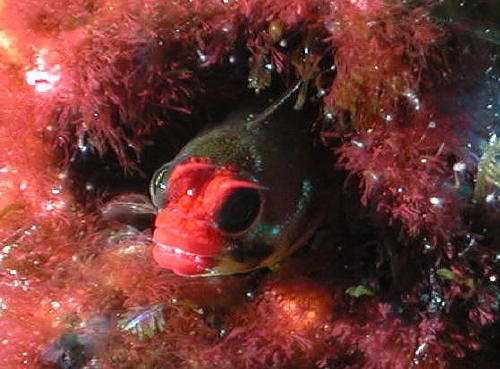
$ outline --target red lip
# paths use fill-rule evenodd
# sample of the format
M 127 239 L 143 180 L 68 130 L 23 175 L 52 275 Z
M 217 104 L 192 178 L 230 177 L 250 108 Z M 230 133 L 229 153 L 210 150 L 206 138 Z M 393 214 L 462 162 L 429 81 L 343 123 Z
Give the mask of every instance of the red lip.
M 154 245 L 153 250 L 153 258 L 160 267 L 168 269 L 180 275 L 196 275 L 209 273 L 211 268 L 215 266 L 217 262 L 217 256 L 222 253 L 223 240 L 220 233 L 215 230 L 208 222 L 188 216 L 168 208 L 160 211 L 156 220 L 156 227 L 153 234 Z
M 196 275 L 209 273 L 211 268 L 217 263 L 214 257 L 201 256 L 186 252 L 181 249 L 158 243 L 155 243 L 152 251 L 154 260 L 157 262 L 160 267 L 172 270 L 176 274 L 184 276 Z
M 220 236 L 208 227 L 200 227 L 191 231 L 180 231 L 174 228 L 160 225 L 156 227 L 153 236 L 153 238 L 157 243 L 178 249 L 185 253 L 194 254 L 201 256 L 212 256 L 220 254 L 221 250 L 222 241 Z

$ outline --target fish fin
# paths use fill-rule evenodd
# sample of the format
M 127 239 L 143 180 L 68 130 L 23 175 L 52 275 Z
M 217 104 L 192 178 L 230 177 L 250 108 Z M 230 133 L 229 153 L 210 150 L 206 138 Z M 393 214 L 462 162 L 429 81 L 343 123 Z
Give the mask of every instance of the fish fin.
M 300 88 L 304 81 L 299 80 L 274 102 L 255 118 L 250 120 L 246 123 L 246 127 L 248 130 L 252 130 L 256 129 L 266 122 L 266 120 L 280 107 Z

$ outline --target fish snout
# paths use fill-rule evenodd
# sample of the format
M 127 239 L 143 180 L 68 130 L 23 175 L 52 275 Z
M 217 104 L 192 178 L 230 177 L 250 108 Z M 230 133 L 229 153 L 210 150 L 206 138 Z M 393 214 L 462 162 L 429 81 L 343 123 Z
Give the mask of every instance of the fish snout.
M 162 209 L 158 215 L 156 222 L 156 227 L 153 234 L 154 245 L 153 248 L 153 258 L 160 267 L 172 270 L 177 274 L 186 275 L 194 275 L 210 273 L 210 269 L 215 265 L 223 250 L 225 242 L 222 235 L 210 222 L 203 219 L 197 219 L 185 214 L 181 214 L 177 212 L 173 213 L 167 209 Z

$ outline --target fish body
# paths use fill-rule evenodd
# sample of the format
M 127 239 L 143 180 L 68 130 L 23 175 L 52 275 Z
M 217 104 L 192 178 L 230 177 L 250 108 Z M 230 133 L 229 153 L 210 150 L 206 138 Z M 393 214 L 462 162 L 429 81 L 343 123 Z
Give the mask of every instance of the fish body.
M 153 203 L 159 208 L 155 222 L 153 256 L 160 266 L 182 275 L 198 275 L 205 276 L 241 273 L 267 266 L 273 266 L 306 242 L 320 223 L 323 207 L 320 203 L 319 194 L 322 185 L 319 178 L 317 157 L 314 153 L 303 114 L 283 107 L 263 117 L 258 117 L 262 124 L 248 124 L 249 117 L 262 110 L 262 102 L 246 104 L 228 117 L 225 121 L 202 133 L 187 144 L 172 161 L 161 167 L 153 177 L 150 188 Z

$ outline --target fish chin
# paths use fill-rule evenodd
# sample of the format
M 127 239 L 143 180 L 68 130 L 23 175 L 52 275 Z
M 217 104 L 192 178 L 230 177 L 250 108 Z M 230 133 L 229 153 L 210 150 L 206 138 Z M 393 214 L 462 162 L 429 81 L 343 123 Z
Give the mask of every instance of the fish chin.
M 155 243 L 152 250 L 153 257 L 156 262 L 161 268 L 168 269 L 181 276 L 198 277 L 204 277 L 239 274 L 244 273 L 266 266 L 264 265 L 249 265 L 237 262 L 227 256 L 203 256 L 188 252 L 176 247 L 159 243 Z
M 256 263 L 247 264 L 238 262 L 228 256 L 222 256 L 217 260 L 217 264 L 211 268 L 210 274 L 206 274 L 203 276 L 213 276 L 230 275 L 246 273 L 260 268 L 267 267 L 263 263 L 255 264 Z

